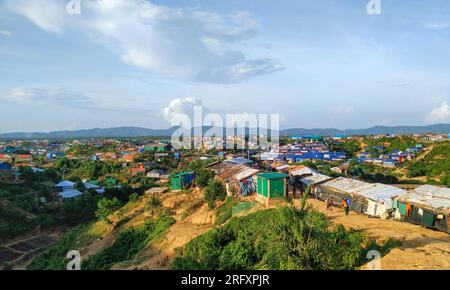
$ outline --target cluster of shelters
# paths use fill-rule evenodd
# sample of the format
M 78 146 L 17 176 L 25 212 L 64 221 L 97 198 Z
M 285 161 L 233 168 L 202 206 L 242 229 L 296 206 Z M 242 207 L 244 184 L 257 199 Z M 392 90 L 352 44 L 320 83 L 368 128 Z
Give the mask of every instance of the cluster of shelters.
M 350 209 L 354 211 L 385 219 L 389 217 L 393 211 L 393 200 L 406 194 L 406 191 L 397 187 L 389 185 L 377 183 L 368 183 L 353 179 L 341 177 L 326 182 L 320 185 L 317 191 L 317 197 L 322 200 L 328 198 L 332 198 L 335 203 L 339 204 L 344 199 L 350 201 Z
M 386 151 L 384 146 L 373 146 L 373 150 L 380 153 L 378 154 L 373 154 L 368 151 L 369 147 L 364 148 L 363 152 L 359 152 L 357 160 L 360 164 L 361 163 L 380 165 L 387 167 L 394 167 L 405 162 L 407 160 L 411 160 L 415 158 L 421 151 L 422 153 L 423 148 L 421 144 L 417 144 L 416 146 L 408 148 L 406 151 L 395 150 L 390 153 L 382 153 Z
M 57 196 L 60 200 L 60 203 L 64 203 L 67 200 L 73 199 L 81 197 L 81 196 L 85 194 L 77 189 L 77 183 L 65 180 L 64 180 L 55 185 L 55 186 L 57 190 Z M 103 194 L 105 191 L 104 187 L 100 186 L 100 185 L 93 181 L 87 181 L 87 180 L 82 183 L 85 190 L 94 190 L 98 194 Z
M 206 167 L 216 172 L 217 178 L 221 180 L 225 183 L 227 190 L 227 195 L 232 196 L 236 195 L 243 196 L 248 196 L 256 193 L 257 200 L 267 205 L 271 198 L 276 198 L 285 197 L 287 193 L 287 185 L 286 180 L 289 175 L 275 172 L 267 173 L 263 173 L 258 169 L 251 167 L 246 159 L 240 158 L 228 160 L 215 162 Z M 240 162 L 235 162 L 236 159 Z
M 301 162 L 307 160 L 341 161 L 345 160 L 347 157 L 344 152 L 333 152 L 329 150 L 325 143 L 316 141 L 308 142 L 299 141 L 293 144 L 282 146 L 275 150 L 271 150 L 270 152 L 264 152 L 259 154 L 258 157 L 261 161 L 286 161 L 292 163 Z
M 77 198 L 83 195 L 83 193 L 77 190 L 76 187 L 76 183 L 69 181 L 61 181 L 61 182 L 55 185 L 58 191 L 57 195 L 60 199 L 61 204 L 62 203 L 70 199 Z
M 311 189 L 310 194 L 320 200 L 324 201 L 330 197 L 337 206 L 344 200 L 347 201 L 351 210 L 357 212 L 384 219 L 393 218 L 450 233 L 450 189 L 427 185 L 421 186 L 409 192 L 402 188 L 396 186 L 378 183 L 369 183 L 354 179 L 341 177 L 335 178 L 325 175 L 315 170 L 303 165 L 298 166 L 282 164 L 276 167 L 277 172 L 262 172 L 258 169 L 251 167 L 247 162 L 230 162 L 226 160 L 212 163 L 206 167 L 217 172 L 217 178 L 225 183 L 228 195 L 248 196 L 254 194 L 257 201 L 266 205 L 273 199 L 287 197 L 290 187 L 301 192 L 305 192 L 308 187 Z M 173 182 L 173 189 L 187 188 L 192 185 L 192 181 L 195 176 L 195 172 L 186 172 L 175 176 L 179 181 Z

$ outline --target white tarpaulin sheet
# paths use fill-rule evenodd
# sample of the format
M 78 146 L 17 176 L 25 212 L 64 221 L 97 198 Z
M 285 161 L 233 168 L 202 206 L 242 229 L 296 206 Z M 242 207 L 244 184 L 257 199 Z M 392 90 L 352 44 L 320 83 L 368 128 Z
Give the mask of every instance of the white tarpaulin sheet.
M 384 202 L 387 209 L 391 209 L 393 202 L 393 198 L 402 196 L 406 194 L 405 190 L 392 186 L 378 183 L 372 184 L 352 179 L 351 179 L 341 177 L 334 180 L 332 180 L 323 184 L 325 186 L 336 189 L 340 191 L 353 194 L 362 196 L 371 200 L 375 202 L 380 203 Z
M 398 200 L 404 203 L 411 203 L 422 204 L 438 211 L 442 210 L 445 211 L 450 212 L 450 189 L 446 188 L 429 185 L 424 185 L 417 188 L 403 196 Z

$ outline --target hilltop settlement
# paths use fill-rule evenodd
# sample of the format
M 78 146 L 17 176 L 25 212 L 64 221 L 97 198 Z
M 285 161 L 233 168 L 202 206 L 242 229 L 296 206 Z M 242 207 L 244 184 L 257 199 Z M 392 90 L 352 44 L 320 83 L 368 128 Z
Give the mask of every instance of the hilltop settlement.
M 218 262 L 211 264 L 195 249 L 222 228 L 232 229 L 235 223 L 248 223 L 249 228 L 255 226 L 251 219 L 267 220 L 267 227 L 285 215 L 297 220 L 287 227 L 304 224 L 306 215 L 318 214 L 325 222 L 324 231 L 341 231 L 330 224 L 328 217 L 342 212 L 344 226 L 341 239 L 348 240 L 365 226 L 356 222 L 363 217 L 375 220 L 382 227 L 410 226 L 431 235 L 440 234 L 441 239 L 447 240 L 443 255 L 450 259 L 450 136 L 432 134 L 386 135 L 364 136 L 285 136 L 277 147 L 239 150 L 211 149 L 207 146 L 201 150 L 175 150 L 169 140 L 159 137 L 11 140 L 0 140 L 0 268 L 57 269 L 65 268 L 67 261 L 60 255 L 71 240 L 86 260 L 85 267 L 91 269 L 162 269 L 194 269 L 203 267 L 213 269 L 278 269 L 291 268 L 348 269 L 362 267 L 361 256 L 377 243 L 392 243 L 389 239 L 365 241 L 366 248 L 354 245 L 356 254 L 348 264 L 312 264 L 287 257 L 284 264 L 272 264 L 262 246 L 242 244 L 242 248 L 248 249 L 248 263 L 240 264 L 233 260 L 236 254 L 227 243 L 215 258 Z M 280 239 L 267 234 L 260 227 L 252 231 L 265 239 Z M 132 244 L 120 244 L 127 234 L 132 238 Z M 240 242 L 240 233 L 235 233 L 233 237 Z

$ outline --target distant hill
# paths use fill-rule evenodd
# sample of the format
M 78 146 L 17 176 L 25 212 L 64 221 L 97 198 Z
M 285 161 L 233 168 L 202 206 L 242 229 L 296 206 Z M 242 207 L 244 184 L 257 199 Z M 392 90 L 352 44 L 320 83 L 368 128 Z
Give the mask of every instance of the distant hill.
M 54 139 L 77 138 L 89 138 L 112 137 L 151 137 L 170 136 L 178 127 L 174 127 L 167 129 L 151 129 L 136 127 L 117 127 L 101 129 L 99 128 L 82 130 L 45 132 L 25 133 L 21 132 L 0 134 L 0 138 L 5 139 Z M 365 129 L 352 129 L 342 130 L 333 128 L 321 129 L 312 129 L 298 128 L 288 129 L 280 131 L 281 136 L 315 135 L 326 136 L 331 136 L 340 134 L 351 135 L 363 135 L 390 134 L 424 134 L 428 133 L 443 134 L 450 133 L 450 124 L 437 124 L 426 126 L 396 126 L 392 127 L 384 126 L 377 126 Z M 211 127 L 204 127 L 204 131 Z
M 333 128 L 325 129 L 302 129 L 304 128 L 287 129 L 282 131 L 282 136 L 310 135 L 331 136 L 340 134 L 349 135 L 367 135 L 390 134 L 425 134 L 429 133 L 438 134 L 445 134 L 450 133 L 450 124 L 435 124 L 437 125 L 421 126 L 395 126 L 391 127 L 385 126 L 377 126 L 365 129 L 352 129 L 342 130 Z
M 21 132 L 0 134 L 0 138 L 7 139 L 52 139 L 75 138 L 86 138 L 93 137 L 91 138 L 112 137 L 134 137 L 147 136 L 151 137 L 156 136 L 170 136 L 174 130 L 173 128 L 169 129 L 150 129 L 135 127 L 117 127 L 113 128 L 109 128 L 101 129 L 100 128 L 80 130 L 68 131 L 57 131 L 45 133 L 41 132 L 27 133 Z

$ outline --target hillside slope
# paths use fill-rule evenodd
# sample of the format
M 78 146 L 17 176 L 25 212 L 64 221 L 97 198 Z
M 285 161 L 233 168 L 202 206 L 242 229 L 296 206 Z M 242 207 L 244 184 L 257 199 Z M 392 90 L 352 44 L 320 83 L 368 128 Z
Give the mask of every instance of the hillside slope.
M 410 178 L 420 179 L 432 183 L 436 183 L 450 187 L 450 142 L 435 143 L 431 146 L 415 160 L 409 161 L 404 169 Z
M 38 256 L 28 268 L 33 269 L 65 269 L 67 261 L 65 256 L 69 250 L 78 249 L 82 256 L 82 269 L 172 269 L 174 259 L 179 253 L 180 249 L 215 229 L 220 224 L 229 225 L 226 219 L 220 222 L 216 215 L 221 211 L 208 209 L 204 202 L 200 189 L 191 191 L 160 193 L 145 194 L 138 201 L 129 203 L 111 217 L 112 225 L 101 221 L 75 228 L 53 247 Z M 346 217 L 340 209 L 335 209 L 328 218 L 333 226 L 342 224 L 348 229 L 353 228 L 365 232 L 370 241 L 375 241 L 383 251 L 382 265 L 383 269 L 450 269 L 450 235 L 434 231 L 410 224 L 393 221 L 385 221 L 354 213 Z M 257 203 L 250 209 L 237 215 L 237 219 L 248 215 L 253 226 L 257 225 L 258 213 L 267 209 Z M 325 205 L 321 202 L 309 199 L 308 203 L 319 211 L 324 211 Z M 401 245 L 392 243 L 392 239 L 400 241 Z M 295 200 L 294 204 L 298 206 L 300 201 Z M 245 201 L 251 201 L 253 197 L 248 197 Z M 272 207 L 286 204 L 282 202 Z

